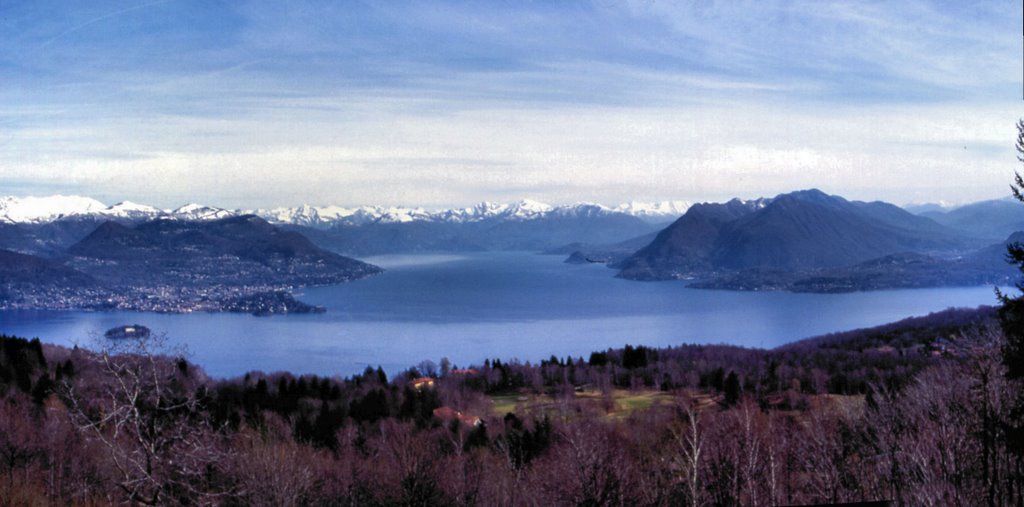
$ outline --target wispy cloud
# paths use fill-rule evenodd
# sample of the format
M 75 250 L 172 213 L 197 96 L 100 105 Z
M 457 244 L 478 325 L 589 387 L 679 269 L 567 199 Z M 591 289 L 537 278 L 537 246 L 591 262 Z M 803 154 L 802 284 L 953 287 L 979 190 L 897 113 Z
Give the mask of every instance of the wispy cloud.
M 105 21 L 115 17 L 130 13 L 139 9 L 142 9 L 165 3 L 172 0 L 158 0 L 138 5 L 137 5 L 104 14 L 73 26 L 61 32 L 55 36 L 43 42 L 39 47 L 44 48 L 66 36 L 97 23 Z

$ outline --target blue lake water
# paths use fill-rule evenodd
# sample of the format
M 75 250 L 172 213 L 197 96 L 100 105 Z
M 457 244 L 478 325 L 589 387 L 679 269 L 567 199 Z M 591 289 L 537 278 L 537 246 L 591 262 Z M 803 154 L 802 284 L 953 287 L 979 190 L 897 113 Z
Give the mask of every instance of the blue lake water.
M 724 343 L 767 348 L 814 335 L 876 325 L 951 307 L 972 307 L 996 302 L 992 287 L 899 290 L 844 294 L 797 294 L 777 292 L 740 292 L 687 289 L 681 282 L 634 282 L 614 278 L 614 271 L 600 265 L 568 265 L 561 257 L 512 252 L 456 255 L 377 256 L 366 260 L 386 268 L 383 275 L 338 286 L 305 289 L 299 293 L 300 300 L 328 307 L 326 314 L 262 317 L 234 314 L 158 314 L 127 312 L 31 311 L 0 311 L 0 333 L 31 337 L 55 344 L 96 346 L 105 330 L 118 325 L 139 323 L 166 335 L 170 344 L 186 346 L 193 360 L 217 377 L 237 376 L 253 370 L 348 375 L 379 364 L 393 374 L 427 359 L 437 362 L 445 356 L 458 365 L 480 364 L 486 358 L 536 360 L 552 356 L 588 356 L 591 351 L 631 344 L 666 346 L 684 343 Z

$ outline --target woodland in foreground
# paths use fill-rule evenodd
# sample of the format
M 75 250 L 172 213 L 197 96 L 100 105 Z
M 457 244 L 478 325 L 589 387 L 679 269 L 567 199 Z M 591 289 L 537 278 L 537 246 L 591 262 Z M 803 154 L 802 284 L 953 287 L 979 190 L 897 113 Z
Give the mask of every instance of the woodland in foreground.
M 196 366 L 160 347 L 160 339 L 111 341 L 103 352 L 63 348 L 14 337 L 0 337 L 0 505 L 181 504 L 258 505 L 775 505 L 891 500 L 898 505 L 1022 505 L 1024 464 L 1016 438 L 1022 382 L 1007 373 L 1007 348 L 996 310 L 982 309 L 951 310 L 874 329 L 831 335 L 767 351 L 726 346 L 634 347 L 592 353 L 588 358 L 555 358 L 535 364 L 489 360 L 472 368 L 428 361 L 390 380 L 380 368 L 347 379 L 255 373 L 236 379 L 211 380 Z

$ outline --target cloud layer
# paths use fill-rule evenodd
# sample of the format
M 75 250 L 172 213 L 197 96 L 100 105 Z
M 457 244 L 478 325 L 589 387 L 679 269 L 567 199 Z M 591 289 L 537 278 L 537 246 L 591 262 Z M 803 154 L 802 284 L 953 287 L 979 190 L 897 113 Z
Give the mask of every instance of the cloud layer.
M 812 186 L 860 199 L 960 202 L 1003 195 L 1015 165 L 1012 146 L 1021 98 L 1021 5 L 976 3 L 966 7 L 938 3 L 628 2 L 505 4 L 448 2 L 238 3 L 167 0 L 80 4 L 25 2 L 3 6 L 0 54 L 0 184 L 7 194 L 81 193 L 112 201 L 129 198 L 169 206 L 196 199 L 226 206 L 275 206 L 301 203 L 443 205 L 532 197 L 548 201 L 707 200 L 765 195 Z

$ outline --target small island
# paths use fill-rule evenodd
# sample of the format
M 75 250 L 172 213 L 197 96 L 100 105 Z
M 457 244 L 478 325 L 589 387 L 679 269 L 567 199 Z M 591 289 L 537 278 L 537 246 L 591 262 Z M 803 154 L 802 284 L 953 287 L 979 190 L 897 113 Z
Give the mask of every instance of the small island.
M 148 327 L 137 324 L 133 324 L 131 325 L 124 325 L 115 327 L 108 330 L 104 333 L 106 338 L 115 339 L 144 338 L 148 338 L 151 333 L 150 329 Z

